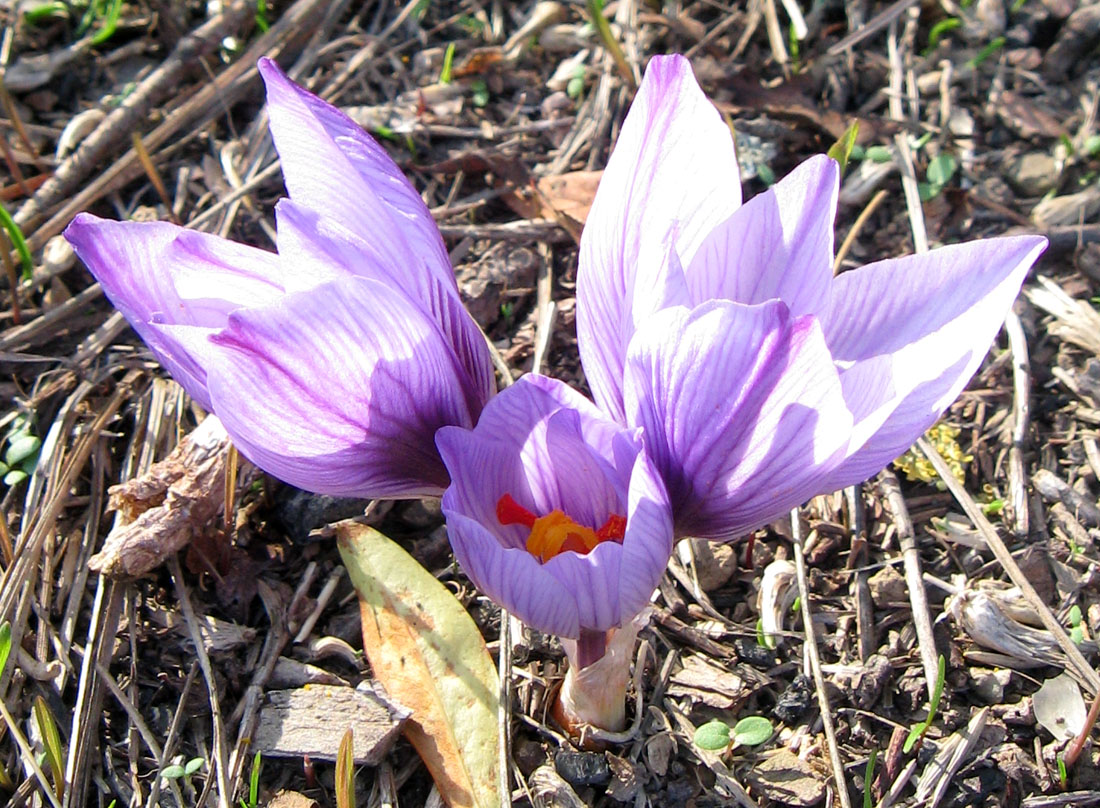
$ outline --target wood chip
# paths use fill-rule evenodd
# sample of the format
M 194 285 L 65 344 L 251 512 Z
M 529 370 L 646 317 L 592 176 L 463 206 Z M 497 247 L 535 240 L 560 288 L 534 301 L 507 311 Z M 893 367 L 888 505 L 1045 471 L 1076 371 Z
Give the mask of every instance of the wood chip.
M 826 787 L 823 773 L 814 771 L 810 765 L 788 750 L 784 749 L 753 768 L 750 781 L 768 795 L 769 799 L 788 805 L 808 808 L 822 801 L 825 795 Z
M 368 690 L 322 685 L 311 685 L 299 689 L 270 692 L 260 714 L 259 723 L 253 737 L 253 747 L 269 757 L 301 757 L 307 755 L 314 759 L 334 761 L 341 738 L 350 727 L 354 734 L 354 762 L 358 765 L 377 765 L 388 752 L 410 713 L 408 709 L 389 699 L 380 688 Z

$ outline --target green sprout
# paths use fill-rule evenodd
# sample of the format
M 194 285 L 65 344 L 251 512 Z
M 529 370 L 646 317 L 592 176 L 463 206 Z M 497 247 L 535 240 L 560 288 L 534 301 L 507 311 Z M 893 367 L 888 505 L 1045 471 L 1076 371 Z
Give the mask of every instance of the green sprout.
M 170 765 L 163 768 L 160 773 L 161 781 L 166 781 L 178 779 L 182 779 L 189 782 L 189 778 L 201 770 L 205 762 L 202 757 L 196 757 L 189 760 L 184 765 L 176 764 Z
M 243 799 L 238 800 L 240 808 L 257 808 L 258 803 L 259 785 L 259 779 L 262 766 L 262 759 L 261 752 L 257 751 L 254 757 L 249 782 L 249 794 L 247 802 Z
M 936 23 L 930 30 L 929 35 L 928 44 L 922 55 L 927 56 L 934 52 L 944 35 L 960 27 L 962 23 L 961 19 L 957 17 L 949 17 Z
M 942 152 L 930 161 L 926 173 L 926 182 L 918 183 L 918 189 L 922 201 L 928 201 L 941 193 L 953 177 L 957 169 L 957 162 L 952 154 Z
M 1004 36 L 998 36 L 982 48 L 967 64 L 972 69 L 977 67 L 1005 46 L 1006 40 Z
M 769 720 L 761 716 L 749 716 L 738 721 L 732 728 L 722 720 L 715 719 L 704 724 L 697 728 L 693 739 L 696 746 L 703 750 L 720 752 L 731 750 L 739 746 L 757 746 L 770 740 L 775 730 Z
M 454 42 L 452 42 L 447 45 L 442 66 L 439 77 L 439 83 L 444 84 L 450 84 L 453 80 L 453 64 L 456 47 Z
M 32 433 L 30 421 L 24 416 L 17 416 L 11 429 L 0 444 L 7 443 L 7 448 L 0 463 L 0 476 L 8 487 L 17 485 L 27 479 L 34 471 L 38 463 L 41 445 L 41 440 Z
M 829 148 L 827 155 L 838 163 L 842 174 L 845 172 L 847 165 L 853 154 L 859 129 L 859 125 L 858 120 L 853 122 L 835 143 Z
M 908 754 L 918 742 L 922 741 L 935 718 L 942 696 L 945 682 L 946 666 L 945 657 L 939 655 L 937 678 L 930 698 L 927 718 L 912 727 L 903 745 L 903 753 Z
M 873 780 L 874 770 L 877 758 L 878 752 L 877 748 L 872 748 L 868 760 L 864 775 L 863 796 L 863 808 L 872 808 L 873 804 L 871 785 Z

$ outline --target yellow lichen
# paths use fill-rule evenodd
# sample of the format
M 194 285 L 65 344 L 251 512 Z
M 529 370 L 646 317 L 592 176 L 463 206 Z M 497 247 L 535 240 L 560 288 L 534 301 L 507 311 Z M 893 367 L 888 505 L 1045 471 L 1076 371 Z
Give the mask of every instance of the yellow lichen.
M 960 429 L 942 421 L 927 430 L 926 437 L 948 464 L 954 477 L 961 483 L 965 482 L 966 467 L 974 458 L 964 453 L 957 439 L 960 433 Z M 911 449 L 894 461 L 894 466 L 905 475 L 907 479 L 925 482 L 937 482 L 938 476 L 930 461 L 917 451 Z

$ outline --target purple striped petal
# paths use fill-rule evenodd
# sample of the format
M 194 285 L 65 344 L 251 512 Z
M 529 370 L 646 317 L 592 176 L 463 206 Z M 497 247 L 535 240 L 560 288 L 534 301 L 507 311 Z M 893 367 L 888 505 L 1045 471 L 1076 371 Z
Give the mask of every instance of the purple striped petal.
M 286 187 L 292 200 L 317 212 L 372 242 L 380 252 L 393 251 L 396 265 L 403 267 L 409 278 L 431 274 L 439 282 L 458 290 L 445 246 L 427 206 L 383 148 L 344 113 L 290 81 L 274 62 L 261 58 L 258 67 L 266 85 L 270 130 L 281 160 Z
M 753 306 L 714 300 L 689 311 L 682 308 L 667 309 L 647 321 L 631 343 L 626 372 L 627 423 L 643 428 L 649 451 L 668 486 L 678 534 L 710 538 L 736 537 L 771 521 L 819 492 L 819 481 L 844 455 L 852 423 L 835 369 L 819 327 L 814 317 L 792 318 L 779 300 Z
M 711 299 L 724 299 L 750 304 L 782 299 L 793 315 L 816 313 L 829 298 L 829 289 L 833 276 L 833 221 L 837 203 L 839 168 L 835 160 L 819 155 L 806 161 L 768 190 L 754 197 L 708 235 L 685 273 L 693 301 L 698 303 Z
M 663 286 L 659 281 L 666 259 L 673 250 L 688 267 L 706 236 L 740 206 L 740 184 L 731 131 L 695 82 L 689 61 L 680 56 L 660 56 L 652 58 L 604 173 L 581 238 L 577 290 L 577 324 L 580 352 L 586 376 L 597 403 L 616 419 L 623 419 L 622 377 L 626 350 L 636 323 L 660 305 L 649 298 Z
M 525 376 L 486 405 L 476 429 L 443 428 L 436 440 L 453 482 L 442 498 L 452 548 L 471 580 L 489 596 L 535 628 L 575 639 L 583 628 L 602 632 L 629 621 L 646 605 L 666 565 L 672 548 L 672 518 L 664 486 L 636 436 L 614 424 L 564 384 L 542 377 Z M 500 525 L 496 517 L 496 504 L 506 493 L 537 516 L 559 509 L 579 523 L 597 529 L 614 513 L 628 518 L 623 543 L 604 541 L 589 553 L 564 552 L 542 563 L 525 549 L 527 528 Z
M 106 295 L 156 355 L 159 361 L 204 408 L 210 409 L 204 366 L 184 343 L 174 338 L 170 329 L 155 329 L 154 324 L 194 326 L 209 330 L 225 326 L 230 312 L 244 305 L 270 303 L 282 295 L 280 268 L 277 255 L 167 223 L 115 222 L 81 212 L 63 233 L 76 253 L 100 283 Z
M 953 245 L 922 254 L 879 262 L 841 275 L 833 283 L 830 307 L 823 320 L 826 339 L 836 361 L 844 368 L 840 377 L 846 399 L 856 419 L 851 457 L 822 484 L 834 489 L 866 479 L 902 453 L 939 418 L 977 370 L 1031 266 L 1046 247 L 1046 240 L 1037 236 L 1019 236 Z
M 477 416 L 469 403 L 480 401 L 439 328 L 402 294 L 377 281 L 351 277 L 285 296 L 277 304 L 234 311 L 225 330 L 209 339 L 218 349 L 206 370 L 213 407 L 241 452 L 264 471 L 303 489 L 335 495 L 367 497 L 410 497 L 440 494 L 449 480 L 432 442 L 437 429 L 448 424 L 471 426 Z
M 381 251 L 375 242 L 368 242 L 335 221 L 319 215 L 291 200 L 282 200 L 277 204 L 278 245 L 287 291 L 310 288 L 327 280 L 351 277 L 370 278 L 405 292 L 410 302 L 422 308 L 425 314 L 439 324 L 470 378 L 470 388 L 475 390 L 482 404 L 495 393 L 495 379 L 489 353 L 483 335 L 465 308 L 453 284 L 442 283 L 435 275 L 410 273 L 415 258 L 410 254 L 401 255 L 401 244 L 395 244 Z

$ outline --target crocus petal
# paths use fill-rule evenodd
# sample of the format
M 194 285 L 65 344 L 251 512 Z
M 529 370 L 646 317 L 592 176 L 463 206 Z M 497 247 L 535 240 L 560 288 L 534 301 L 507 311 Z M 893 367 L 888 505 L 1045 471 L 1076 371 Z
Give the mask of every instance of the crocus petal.
M 233 312 L 225 329 L 209 339 L 220 350 L 206 370 L 213 407 L 241 452 L 265 471 L 300 488 L 335 495 L 370 497 L 415 497 L 441 493 L 449 478 L 432 444 L 436 430 L 447 424 L 472 425 L 469 384 L 439 328 L 401 294 L 378 282 L 356 278 L 329 283 L 284 297 L 277 304 Z
M 501 605 L 525 623 L 547 633 L 565 637 L 578 637 L 580 627 L 577 601 L 555 576 L 531 554 L 524 549 L 503 547 L 481 522 L 466 516 L 449 505 L 450 488 L 443 498 L 443 506 L 447 514 L 448 537 L 455 555 L 469 579 L 493 601 Z
M 210 408 L 202 364 L 169 331 L 153 328 L 153 323 L 219 328 L 225 325 L 230 312 L 240 307 L 275 301 L 282 293 L 277 255 L 167 223 L 116 222 L 81 213 L 75 217 L 64 233 L 76 253 L 100 283 L 109 300 L 117 307 L 155 354 L 160 362 L 203 407 Z
M 581 238 L 577 293 L 577 324 L 580 352 L 587 379 L 598 404 L 619 421 L 623 418 L 622 375 L 626 350 L 637 320 L 635 305 L 644 317 L 655 308 L 650 299 L 667 256 L 673 249 L 685 266 L 689 266 L 706 235 L 735 211 L 740 203 L 740 183 L 731 132 L 697 85 L 689 62 L 681 56 L 658 56 L 650 62 L 602 178 Z
M 964 387 L 983 360 L 1030 267 L 1045 248 L 1046 240 L 1037 236 L 1019 236 L 953 245 L 922 254 L 879 262 L 841 275 L 834 280 L 829 311 L 822 316 L 826 339 L 833 355 L 842 368 L 841 383 L 857 422 L 850 458 L 829 477 L 828 484 L 835 489 L 867 478 L 902 453 L 933 424 Z
M 838 377 L 814 317 L 792 318 L 779 300 L 754 306 L 714 300 L 689 311 L 682 308 L 664 310 L 650 319 L 632 340 L 626 368 L 627 423 L 644 428 L 648 450 L 665 478 L 680 534 L 717 539 L 738 536 L 768 522 L 821 491 L 817 482 L 843 455 L 851 425 Z
M 453 283 L 443 283 L 435 275 L 409 273 L 415 257 L 399 244 L 380 250 L 376 242 L 367 242 L 337 222 L 285 198 L 277 204 L 278 247 L 283 269 L 283 281 L 287 291 L 311 288 L 328 280 L 352 277 L 361 277 L 376 280 L 404 293 L 409 301 L 438 323 L 470 378 L 470 389 L 475 391 L 478 403 L 477 411 L 495 393 L 495 381 L 489 352 L 482 334 L 466 309 Z M 406 250 L 404 257 L 393 254 Z
M 839 168 L 835 161 L 822 155 L 806 161 L 768 190 L 754 197 L 708 235 L 685 273 L 694 302 L 717 298 L 752 304 L 781 298 L 795 316 L 817 312 L 828 299 L 829 286 L 833 278 L 833 228 L 838 192 Z
M 344 227 L 377 245 L 377 250 L 393 250 L 395 263 L 411 274 L 430 274 L 457 290 L 445 245 L 426 205 L 383 148 L 344 113 L 290 81 L 272 61 L 262 58 L 258 66 L 266 85 L 270 130 L 281 160 L 285 183 L 291 199 L 336 221 Z
M 537 629 L 576 639 L 582 630 L 603 631 L 623 624 L 644 608 L 667 563 L 672 544 L 672 516 L 663 482 L 634 434 L 613 423 L 584 399 L 558 381 L 527 375 L 488 403 L 475 430 L 446 427 L 435 438 L 453 481 L 442 499 L 455 555 L 473 581 L 491 597 Z M 598 528 L 613 512 L 628 518 L 622 543 L 604 541 L 588 553 L 562 552 L 542 564 L 525 549 L 526 528 L 500 525 L 494 508 L 502 495 L 511 494 L 519 504 L 540 515 L 559 509 L 582 525 Z

